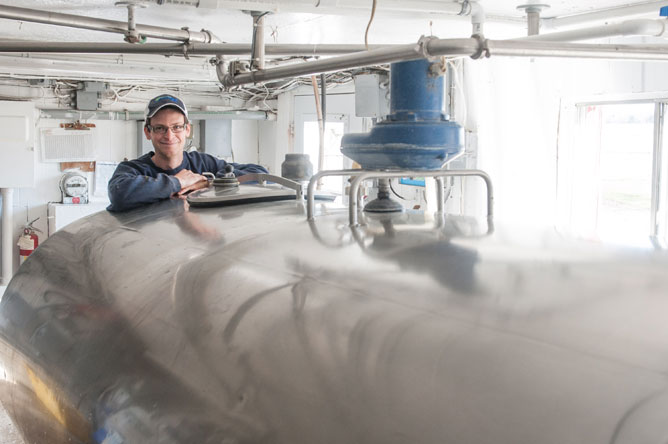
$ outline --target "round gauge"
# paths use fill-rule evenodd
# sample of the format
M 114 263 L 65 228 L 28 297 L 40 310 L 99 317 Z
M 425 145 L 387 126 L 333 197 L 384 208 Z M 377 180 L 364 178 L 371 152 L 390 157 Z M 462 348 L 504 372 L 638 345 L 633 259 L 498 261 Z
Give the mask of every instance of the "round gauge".
M 87 195 L 88 187 L 88 182 L 85 176 L 77 172 L 68 172 L 62 176 L 60 183 L 61 190 L 64 196 L 71 197 L 83 197 Z

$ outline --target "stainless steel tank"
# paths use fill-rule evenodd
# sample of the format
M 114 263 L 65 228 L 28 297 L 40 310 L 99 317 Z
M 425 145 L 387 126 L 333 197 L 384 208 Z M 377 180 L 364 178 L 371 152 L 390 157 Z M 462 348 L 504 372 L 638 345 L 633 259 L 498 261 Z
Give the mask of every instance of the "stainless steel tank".
M 100 213 L 78 221 L 52 236 L 32 254 L 11 282 L 0 305 L 0 398 L 28 443 L 213 443 L 332 444 L 336 443 L 589 444 L 664 443 L 668 429 L 668 321 L 668 258 L 661 252 L 604 248 L 562 239 L 552 231 L 512 230 L 498 226 L 492 236 L 470 219 L 433 219 L 416 212 L 366 218 L 366 226 L 349 228 L 346 210 L 329 204 L 319 207 L 315 221 L 307 222 L 303 203 L 288 201 L 219 208 L 187 208 L 182 201 L 167 201 L 123 214 Z

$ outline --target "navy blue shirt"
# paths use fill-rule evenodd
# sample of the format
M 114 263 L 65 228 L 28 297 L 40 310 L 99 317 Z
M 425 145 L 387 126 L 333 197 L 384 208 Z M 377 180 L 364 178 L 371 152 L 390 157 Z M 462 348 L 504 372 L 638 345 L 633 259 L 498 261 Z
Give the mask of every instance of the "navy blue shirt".
M 207 172 L 222 176 L 227 162 L 205 153 L 195 152 L 184 152 L 182 164 L 177 168 L 165 170 L 155 165 L 151 159 L 154 154 L 152 151 L 134 160 L 121 162 L 116 169 L 108 184 L 108 193 L 111 204 L 107 207 L 107 211 L 126 211 L 142 205 L 159 201 L 170 197 L 181 189 L 180 181 L 173 176 L 184 169 L 200 174 Z M 249 173 L 267 173 L 266 169 L 261 166 L 253 164 L 244 164 L 230 163 L 234 168 L 234 175 L 239 176 Z

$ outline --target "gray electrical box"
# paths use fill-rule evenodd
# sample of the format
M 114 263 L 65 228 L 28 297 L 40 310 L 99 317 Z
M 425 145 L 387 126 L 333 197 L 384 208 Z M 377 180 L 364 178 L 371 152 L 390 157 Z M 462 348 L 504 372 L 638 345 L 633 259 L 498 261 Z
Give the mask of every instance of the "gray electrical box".
M 362 74 L 354 77 L 355 89 L 355 112 L 357 117 L 368 117 L 379 118 L 389 115 L 390 111 L 389 84 L 389 79 L 388 75 L 382 74 Z
M 232 157 L 231 126 L 231 120 L 216 120 L 210 119 L 200 121 L 200 149 L 204 152 L 220 158 L 225 158 Z

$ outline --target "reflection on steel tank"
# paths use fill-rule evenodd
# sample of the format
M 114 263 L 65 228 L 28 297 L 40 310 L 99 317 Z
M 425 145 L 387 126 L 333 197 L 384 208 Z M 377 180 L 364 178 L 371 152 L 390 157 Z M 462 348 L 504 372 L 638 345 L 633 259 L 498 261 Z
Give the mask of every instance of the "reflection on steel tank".
M 165 201 L 122 214 L 98 213 L 72 224 L 50 237 L 19 269 L 0 304 L 0 397 L 27 443 L 262 443 L 283 444 L 344 443 L 609 444 L 662 442 L 666 435 L 666 357 L 668 353 L 668 260 L 663 253 L 594 246 L 563 239 L 551 231 L 520 231 L 497 223 L 493 235 L 476 219 L 450 216 L 437 219 L 414 210 L 364 218 L 364 224 L 350 227 L 346 208 L 324 203 L 313 221 L 306 220 L 303 202 L 289 200 L 213 208 L 186 208 L 183 201 Z

